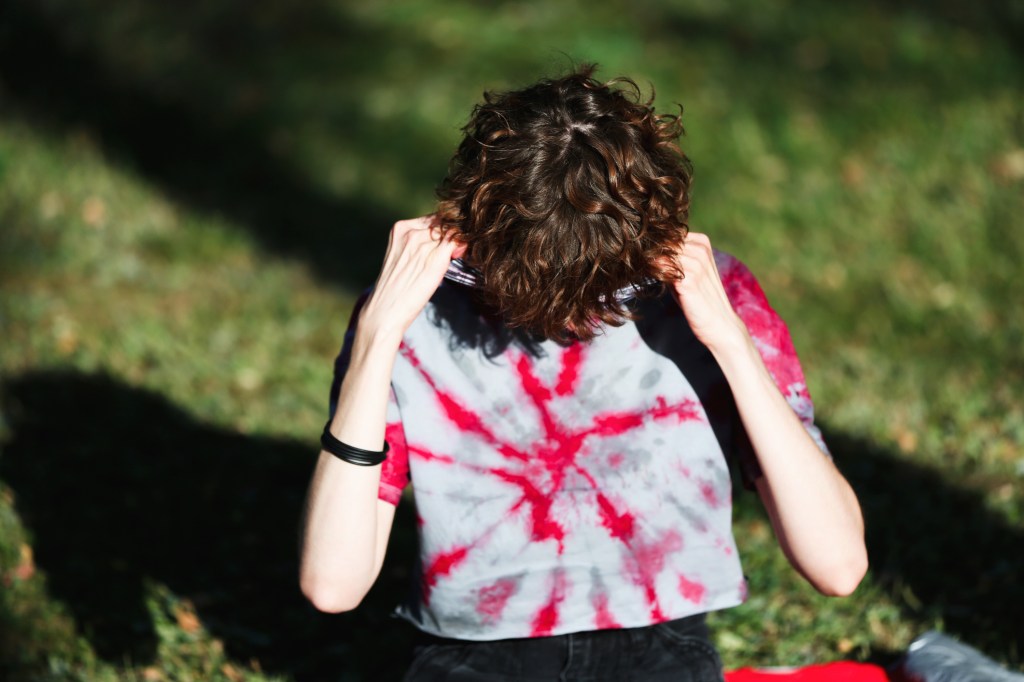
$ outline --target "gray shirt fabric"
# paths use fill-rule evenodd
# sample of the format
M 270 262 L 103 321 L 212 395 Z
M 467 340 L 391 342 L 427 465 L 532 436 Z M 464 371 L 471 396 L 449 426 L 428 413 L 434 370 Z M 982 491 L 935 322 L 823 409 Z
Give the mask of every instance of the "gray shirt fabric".
M 415 591 L 395 612 L 426 632 L 445 637 L 479 640 L 542 636 L 597 629 L 641 626 L 736 605 L 746 598 L 746 586 L 731 529 L 731 482 L 727 459 L 736 458 L 748 483 L 760 473 L 726 380 L 712 355 L 694 336 L 672 295 L 637 297 L 648 281 L 616 293 L 641 315 L 617 328 L 606 324 L 591 342 L 561 345 L 511 330 L 482 312 L 474 297 L 475 272 L 455 260 L 445 280 L 405 335 L 393 371 L 387 422 L 388 460 L 382 465 L 380 498 L 395 504 L 411 481 L 419 523 L 420 555 Z M 813 406 L 787 330 L 747 268 L 728 253 L 716 252 L 716 260 L 729 300 L 747 326 L 774 380 L 826 457 L 827 450 L 813 421 Z M 332 400 L 347 366 L 353 332 L 352 323 L 337 361 Z

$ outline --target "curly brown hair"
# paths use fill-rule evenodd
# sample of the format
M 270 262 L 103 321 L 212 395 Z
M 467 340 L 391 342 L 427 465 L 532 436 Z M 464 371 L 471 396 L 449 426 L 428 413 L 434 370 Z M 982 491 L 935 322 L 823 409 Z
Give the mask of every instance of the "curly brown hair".
M 637 315 L 615 297 L 615 291 L 649 278 L 662 285 L 682 276 L 673 260 L 658 260 L 671 255 L 686 235 L 692 168 L 676 141 L 683 131 L 679 115 L 655 114 L 652 94 L 645 102 L 635 81 L 623 77 L 602 84 L 592 77 L 597 65 L 586 64 L 564 77 L 543 80 L 523 89 L 501 93 L 484 92 L 484 102 L 475 107 L 438 193 L 438 221 L 443 232 L 453 231 L 467 246 L 464 259 L 481 272 L 480 300 L 509 327 L 520 327 L 562 343 L 592 340 L 601 323 L 618 326 Z

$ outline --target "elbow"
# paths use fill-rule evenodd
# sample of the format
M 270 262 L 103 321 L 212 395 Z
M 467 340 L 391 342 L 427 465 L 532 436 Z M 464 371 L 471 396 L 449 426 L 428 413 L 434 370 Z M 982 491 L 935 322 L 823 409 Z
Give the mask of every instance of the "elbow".
M 311 578 L 302 578 L 300 582 L 300 588 L 303 595 L 318 611 L 334 614 L 351 611 L 358 607 L 367 593 L 362 590 L 347 589 L 323 580 L 318 580 Z
M 866 574 L 868 567 L 868 561 L 866 552 L 862 552 L 855 556 L 845 561 L 834 564 L 825 571 L 818 580 L 814 581 L 814 587 L 823 595 L 833 597 L 846 597 L 854 593 Z

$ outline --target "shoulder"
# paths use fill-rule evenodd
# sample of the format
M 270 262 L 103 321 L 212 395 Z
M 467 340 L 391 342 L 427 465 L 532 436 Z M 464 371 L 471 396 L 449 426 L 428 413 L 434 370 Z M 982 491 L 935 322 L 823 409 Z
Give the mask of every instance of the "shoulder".
M 726 294 L 733 307 L 753 333 L 767 324 L 776 322 L 777 315 L 772 309 L 760 284 L 749 268 L 737 257 L 725 251 L 715 248 L 713 250 L 716 266 Z
M 796 364 L 796 358 L 787 324 L 772 307 L 759 282 L 749 268 L 736 257 L 726 252 L 715 250 L 715 259 L 725 291 L 734 310 L 743 322 L 771 372 L 781 383 L 785 383 L 785 378 L 794 374 L 793 368 Z
M 809 400 L 803 374 L 787 324 L 771 306 L 757 279 L 747 266 L 734 256 L 725 252 L 715 251 L 715 259 L 724 287 L 731 304 L 747 328 L 766 365 L 783 394 L 790 400 Z
M 712 247 L 712 251 L 714 256 L 715 262 L 724 281 L 726 274 L 734 272 L 737 268 L 741 268 L 745 269 L 746 267 L 737 257 L 730 253 L 716 247 Z

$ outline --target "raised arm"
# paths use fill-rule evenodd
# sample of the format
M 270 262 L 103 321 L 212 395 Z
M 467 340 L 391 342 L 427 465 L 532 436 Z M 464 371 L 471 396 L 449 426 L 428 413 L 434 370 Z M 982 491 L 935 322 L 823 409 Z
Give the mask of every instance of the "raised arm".
M 675 282 L 674 293 L 696 336 L 709 348 L 723 371 L 733 394 L 741 418 L 764 476 L 755 482 L 783 551 L 795 569 L 823 594 L 837 596 L 852 593 L 866 572 L 867 562 L 862 514 L 853 489 L 820 448 L 778 388 L 744 322 L 731 305 L 715 262 L 714 253 L 706 235 L 690 232 L 675 259 L 686 276 Z
M 330 428 L 333 435 L 346 444 L 369 450 L 381 450 L 385 439 L 386 415 L 392 370 L 404 333 L 437 288 L 451 259 L 460 255 L 465 248 L 450 239 L 439 240 L 428 217 L 398 222 L 392 229 L 384 265 L 373 290 L 358 313 L 349 365 L 342 382 Z M 377 498 L 382 467 L 353 465 L 321 450 L 308 492 L 302 525 L 299 580 L 302 592 L 320 611 L 337 612 L 355 608 L 369 590 L 380 571 L 394 515 L 394 505 Z

